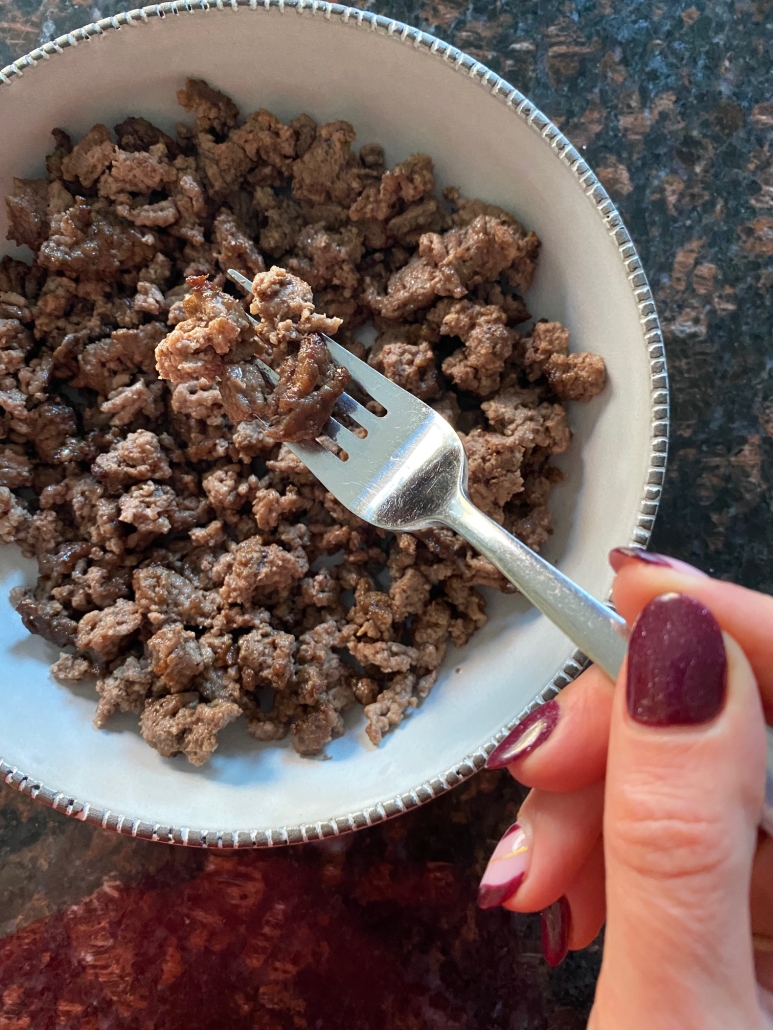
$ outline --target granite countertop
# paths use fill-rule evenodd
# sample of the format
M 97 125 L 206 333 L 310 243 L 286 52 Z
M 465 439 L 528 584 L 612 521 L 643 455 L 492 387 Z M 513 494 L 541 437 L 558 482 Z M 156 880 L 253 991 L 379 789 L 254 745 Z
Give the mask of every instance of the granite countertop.
M 219 855 L 134 841 L 66 818 L 2 787 L 0 801 L 0 1030 L 178 1028 L 366 1030 L 578 1030 L 585 1025 L 600 959 L 598 943 L 551 972 L 540 957 L 538 919 L 475 909 L 476 882 L 499 835 L 514 819 L 522 793 L 506 774 L 483 773 L 449 795 L 403 818 L 348 838 L 271 853 Z M 726 578 L 773 593 L 773 376 L 773 109 L 770 70 L 773 65 L 773 0 L 709 0 L 680 8 L 663 0 L 472 0 L 377 0 L 375 10 L 423 27 L 453 42 L 513 82 L 555 120 L 587 158 L 619 206 L 651 279 L 667 341 L 673 396 L 673 431 L 667 486 L 652 545 Z M 85 0 L 4 0 L 0 4 L 0 67 L 69 29 L 134 6 L 120 1 L 93 6 Z

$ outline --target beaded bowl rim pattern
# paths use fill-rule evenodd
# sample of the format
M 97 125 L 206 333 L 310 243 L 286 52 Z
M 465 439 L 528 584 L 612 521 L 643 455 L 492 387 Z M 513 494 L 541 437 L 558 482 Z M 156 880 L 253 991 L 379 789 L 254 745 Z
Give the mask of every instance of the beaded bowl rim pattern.
M 457 73 L 468 76 L 528 124 L 572 171 L 615 242 L 637 305 L 642 333 L 650 362 L 651 428 L 649 465 L 631 544 L 644 549 L 649 542 L 664 483 L 669 431 L 669 387 L 663 338 L 653 296 L 634 245 L 615 206 L 592 170 L 568 139 L 529 99 L 489 68 L 445 41 L 401 22 L 355 8 L 317 0 L 174 0 L 118 14 L 80 28 L 42 45 L 0 70 L 0 88 L 10 84 L 40 63 L 105 33 L 147 23 L 150 19 L 211 10 L 277 11 L 340 21 L 342 25 L 377 33 L 449 64 Z M 260 830 L 216 830 L 158 825 L 100 808 L 56 790 L 0 759 L 0 776 L 3 782 L 55 810 L 88 823 L 132 837 L 187 846 L 223 849 L 263 848 L 321 840 L 371 826 L 414 809 L 443 794 L 481 770 L 492 750 L 530 711 L 555 696 L 590 663 L 581 651 L 575 651 L 557 674 L 520 715 L 501 729 L 492 739 L 445 772 L 401 795 L 386 799 L 366 809 L 317 823 Z

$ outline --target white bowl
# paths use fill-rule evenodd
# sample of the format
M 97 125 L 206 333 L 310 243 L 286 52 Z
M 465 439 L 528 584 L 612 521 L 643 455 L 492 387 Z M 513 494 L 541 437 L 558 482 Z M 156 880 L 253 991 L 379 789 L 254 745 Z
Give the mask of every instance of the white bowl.
M 595 596 L 607 597 L 613 577 L 606 556 L 611 546 L 648 541 L 663 481 L 667 441 L 667 384 L 662 340 L 653 301 L 633 246 L 615 208 L 585 162 L 551 122 L 517 91 L 473 59 L 419 31 L 374 15 L 334 5 L 287 0 L 195 6 L 187 0 L 115 16 L 50 43 L 0 72 L 0 194 L 9 193 L 12 176 L 39 176 L 54 126 L 79 137 L 97 121 L 111 124 L 140 113 L 169 131 L 182 116 L 174 95 L 186 76 L 201 77 L 232 96 L 245 113 L 264 106 L 285 119 L 305 111 L 319 121 L 343 117 L 354 123 L 359 140 L 383 143 L 390 164 L 418 150 L 433 155 L 440 182 L 511 210 L 540 236 L 544 247 L 536 281 L 527 299 L 532 313 L 564 322 L 572 331 L 573 348 L 603 354 L 610 375 L 607 390 L 591 404 L 570 406 L 575 439 L 562 463 L 569 479 L 553 492 L 556 534 L 545 554 Z M 267 846 L 347 832 L 412 808 L 451 788 L 483 765 L 488 750 L 531 706 L 565 684 L 580 669 L 573 648 L 559 630 L 516 597 L 492 596 L 489 623 L 463 650 L 450 653 L 438 684 L 421 709 L 374 749 L 358 723 L 328 748 L 329 761 L 302 759 L 288 745 L 256 745 L 237 724 L 223 733 L 221 747 L 207 767 L 195 769 L 182 758 L 164 760 L 141 740 L 131 717 L 97 733 L 90 725 L 96 702 L 93 688 L 72 689 L 54 682 L 47 669 L 57 652 L 40 638 L 29 636 L 6 599 L 12 584 L 35 581 L 34 563 L 22 561 L 15 548 L 1 548 L 0 570 L 0 773 L 8 783 L 71 815 L 140 837 L 217 847 Z

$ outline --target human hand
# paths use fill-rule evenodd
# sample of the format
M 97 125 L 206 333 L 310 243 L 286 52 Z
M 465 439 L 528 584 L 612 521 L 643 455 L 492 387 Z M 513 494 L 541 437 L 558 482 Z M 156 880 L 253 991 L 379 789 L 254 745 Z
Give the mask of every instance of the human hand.
M 773 722 L 773 598 L 713 579 L 678 561 L 623 548 L 610 555 L 617 575 L 612 593 L 616 607 L 633 629 L 628 657 L 615 686 L 596 666 L 589 669 L 555 699 L 534 712 L 491 755 L 489 766 L 503 766 L 532 789 L 521 809 L 518 823 L 500 840 L 482 880 L 479 901 L 484 908 L 499 904 L 515 912 L 542 911 L 543 951 L 555 966 L 569 949 L 582 949 L 594 939 L 606 918 L 604 956 L 588 1030 L 743 1030 L 773 1027 L 773 840 L 757 830 L 762 805 L 766 752 L 764 721 Z

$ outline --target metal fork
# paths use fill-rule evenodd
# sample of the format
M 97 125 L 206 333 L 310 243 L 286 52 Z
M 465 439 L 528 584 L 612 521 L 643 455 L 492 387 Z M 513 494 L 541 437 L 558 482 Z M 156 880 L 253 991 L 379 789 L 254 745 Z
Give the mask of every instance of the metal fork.
M 340 397 L 335 410 L 344 414 L 368 432 L 362 439 L 332 416 L 324 427 L 325 435 L 346 453 L 346 461 L 316 441 L 286 444 L 291 450 L 343 505 L 367 522 L 386 530 L 408 532 L 439 526 L 451 528 L 479 551 L 594 662 L 615 681 L 627 649 L 628 629 L 624 620 L 606 605 L 597 600 L 472 504 L 467 494 L 467 468 L 465 451 L 458 435 L 440 414 L 324 335 L 328 349 L 337 363 L 347 368 L 355 382 L 387 411 L 378 417 L 346 392 Z M 773 730 L 768 726 L 768 764 L 761 826 L 773 837 Z M 252 283 L 233 269 L 227 275 L 250 294 Z M 258 362 L 267 381 L 273 386 L 279 377 L 267 364 Z
M 387 411 L 379 417 L 345 392 L 336 407 L 368 433 L 363 439 L 332 416 L 324 428 L 326 436 L 347 454 L 347 461 L 315 441 L 287 444 L 291 450 L 341 503 L 365 521 L 388 531 L 410 532 L 442 525 L 454 530 L 480 552 L 593 661 L 615 679 L 626 651 L 628 631 L 623 619 L 568 578 L 472 504 L 467 495 L 467 467 L 465 451 L 458 435 L 441 415 L 328 337 L 323 337 L 334 360 L 349 371 L 354 381 Z M 227 275 L 250 294 L 252 283 L 233 269 Z M 261 361 L 261 371 L 272 386 L 278 375 Z

